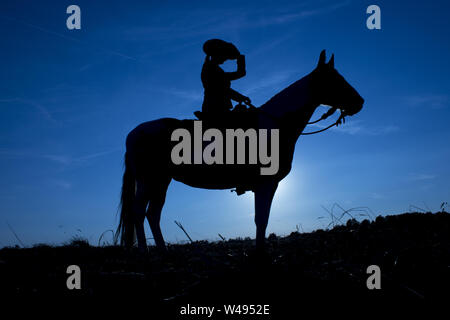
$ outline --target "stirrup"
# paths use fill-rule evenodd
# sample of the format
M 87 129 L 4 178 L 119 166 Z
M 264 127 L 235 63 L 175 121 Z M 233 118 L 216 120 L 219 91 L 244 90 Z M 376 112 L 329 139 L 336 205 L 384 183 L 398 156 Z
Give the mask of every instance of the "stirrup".
M 202 120 L 202 112 L 200 111 L 195 111 L 194 114 L 199 120 Z
M 247 191 L 242 187 L 236 187 L 236 188 L 229 191 L 233 192 L 237 192 L 235 193 L 239 196 L 245 193 Z

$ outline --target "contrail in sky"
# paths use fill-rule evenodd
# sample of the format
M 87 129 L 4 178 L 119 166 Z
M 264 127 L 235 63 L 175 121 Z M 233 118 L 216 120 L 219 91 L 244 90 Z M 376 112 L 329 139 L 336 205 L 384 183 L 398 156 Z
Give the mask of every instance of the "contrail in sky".
M 68 40 L 92 47 L 96 48 L 95 47 L 85 42 L 75 38 L 41 27 L 18 19 L 0 14 L 0 17 L 4 18 L 11 21 L 16 22 L 33 29 L 49 34 Z M 109 49 L 97 48 L 104 52 L 109 54 L 118 56 L 127 59 L 136 61 L 140 61 L 139 60 L 135 58 L 125 54 L 115 51 Z

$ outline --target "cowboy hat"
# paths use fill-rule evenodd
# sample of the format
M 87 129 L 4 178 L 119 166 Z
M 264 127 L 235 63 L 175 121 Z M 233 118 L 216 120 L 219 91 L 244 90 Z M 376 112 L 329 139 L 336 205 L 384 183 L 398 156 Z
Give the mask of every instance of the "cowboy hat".
M 221 56 L 227 59 L 236 59 L 240 54 L 239 50 L 231 43 L 218 39 L 210 39 L 205 42 L 203 46 L 203 50 L 207 55 L 212 56 Z

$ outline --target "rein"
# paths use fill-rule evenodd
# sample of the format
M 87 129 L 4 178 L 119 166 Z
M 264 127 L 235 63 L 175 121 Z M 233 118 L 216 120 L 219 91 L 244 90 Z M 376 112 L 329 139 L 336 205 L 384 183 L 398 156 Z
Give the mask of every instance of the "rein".
M 339 117 L 336 122 L 330 125 L 325 128 L 315 131 L 311 132 L 302 133 L 299 135 L 310 135 L 320 133 L 325 131 L 333 127 L 333 126 L 337 126 L 342 123 L 345 123 L 345 115 L 341 110 L 341 114 Z M 306 123 L 308 124 L 306 125 L 314 124 L 326 119 L 330 116 L 334 114 L 336 112 L 337 108 L 330 108 L 327 112 L 323 114 L 320 118 L 314 121 Z M 255 106 L 250 103 L 246 103 L 249 107 L 253 109 L 257 109 Z
M 336 122 L 323 129 L 311 132 L 302 133 L 299 135 L 310 135 L 322 132 L 327 130 L 334 126 L 337 126 L 342 123 L 345 123 L 345 115 L 344 115 L 341 110 L 341 114 Z M 327 118 L 333 114 L 334 114 L 337 109 L 338 108 L 331 108 L 331 109 L 322 115 L 322 117 L 315 121 L 309 122 L 308 121 L 307 125 L 314 124 L 326 119 Z

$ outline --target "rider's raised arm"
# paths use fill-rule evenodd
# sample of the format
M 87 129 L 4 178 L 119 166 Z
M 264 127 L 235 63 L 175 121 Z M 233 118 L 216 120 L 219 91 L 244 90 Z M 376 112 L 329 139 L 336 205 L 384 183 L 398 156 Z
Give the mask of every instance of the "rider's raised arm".
M 243 55 L 239 55 L 237 59 L 237 71 L 233 72 L 227 72 L 225 73 L 226 77 L 230 80 L 235 80 L 243 77 L 246 75 L 245 56 Z

